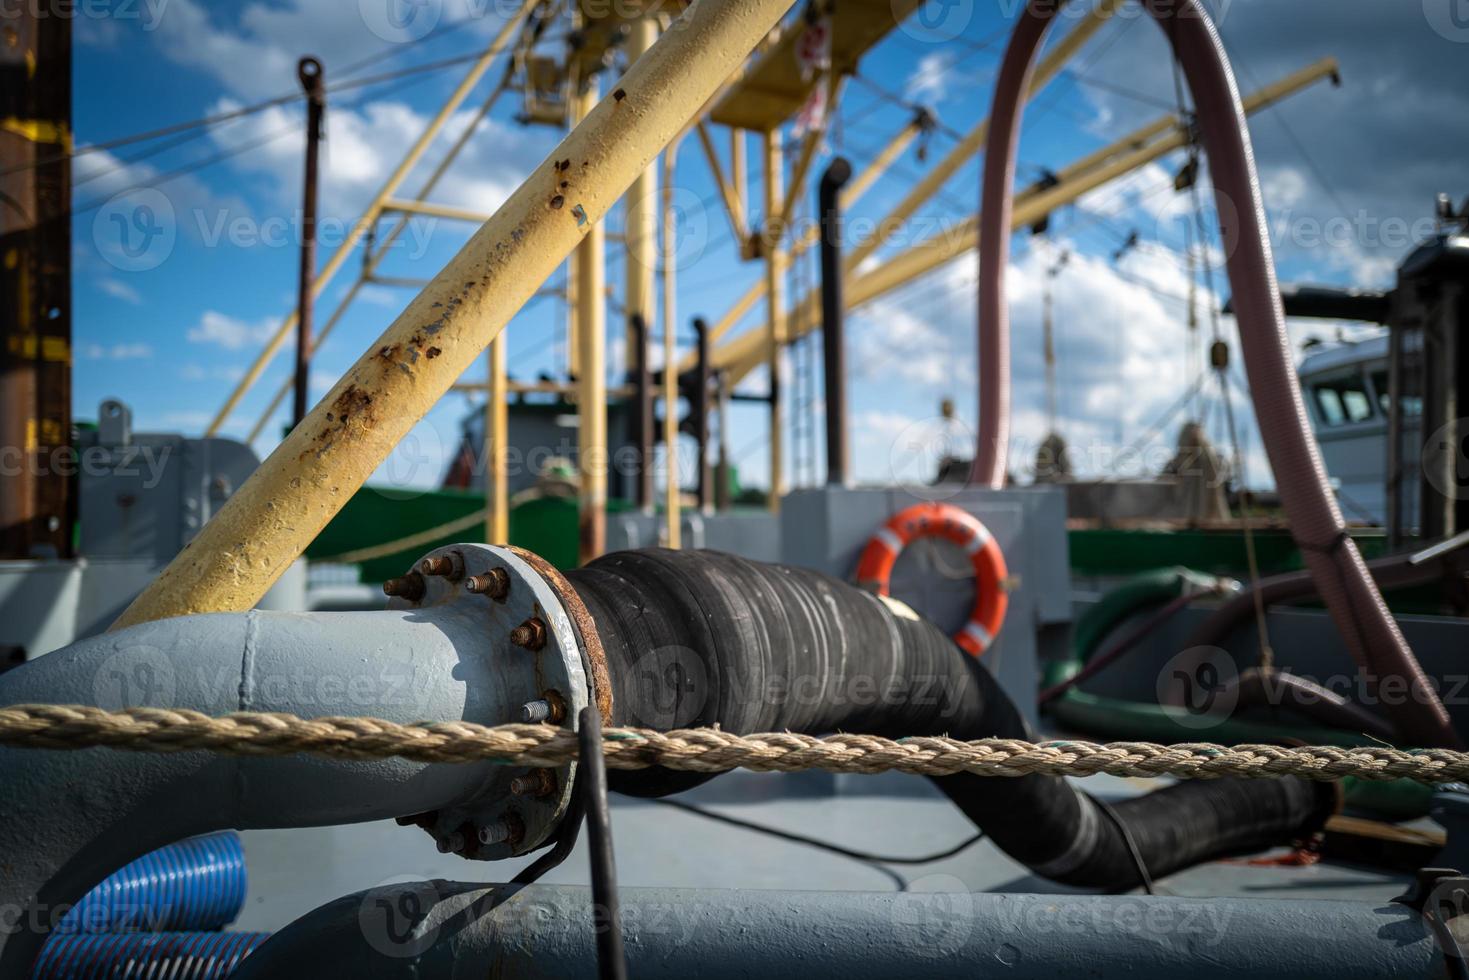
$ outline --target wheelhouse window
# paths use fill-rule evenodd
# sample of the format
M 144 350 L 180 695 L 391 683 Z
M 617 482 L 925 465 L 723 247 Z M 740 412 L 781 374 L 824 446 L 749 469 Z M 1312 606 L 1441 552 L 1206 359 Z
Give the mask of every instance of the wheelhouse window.
M 1364 380 L 1360 375 L 1318 382 L 1313 385 L 1312 390 L 1319 416 L 1324 425 L 1331 427 L 1368 421 L 1374 415 L 1372 403 Z

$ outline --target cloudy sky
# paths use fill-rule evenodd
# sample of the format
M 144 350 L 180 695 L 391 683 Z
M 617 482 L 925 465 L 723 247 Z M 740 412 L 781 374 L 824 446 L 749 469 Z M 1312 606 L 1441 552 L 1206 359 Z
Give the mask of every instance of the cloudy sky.
M 301 105 L 293 100 L 219 125 L 78 156 L 75 165 L 76 413 L 88 419 L 105 396 L 130 401 L 138 427 L 199 434 L 294 300 L 301 155 Z M 1254 142 L 1282 280 L 1372 286 L 1390 285 L 1396 262 L 1426 230 L 1436 192 L 1469 193 L 1463 162 L 1469 158 L 1469 20 L 1452 17 L 1454 0 L 1209 0 L 1246 93 L 1328 55 L 1341 61 L 1342 87 L 1319 84 L 1252 118 Z M 1228 297 L 1206 183 L 1201 198 L 1210 247 L 1193 250 L 1198 344 L 1189 343 L 1190 239 L 1195 200 L 1171 189 L 1184 156 L 1175 154 L 1100 189 L 1054 215 L 1047 236 L 1016 235 L 1011 276 L 1017 463 L 1023 463 L 1047 429 L 1039 321 L 1047 280 L 1053 287 L 1058 357 L 1058 424 L 1089 474 L 1117 473 L 1122 447 L 1170 443 L 1171 429 L 1149 440 L 1155 423 L 1201 373 L 1218 302 Z M 198 0 L 96 0 L 76 23 L 75 128 L 79 147 L 250 105 L 296 91 L 295 61 L 306 53 L 323 59 L 329 85 L 454 58 L 483 46 L 502 21 L 504 0 L 286 0 L 206 3 Z M 975 417 L 974 253 L 861 309 L 850 322 L 851 415 L 857 476 L 870 481 L 928 478 L 935 453 L 961 444 Z M 921 103 L 941 119 L 922 156 L 913 147 L 863 198 L 852 217 L 877 219 L 985 113 L 1014 0 L 936 0 L 872 51 L 847 89 L 824 151 L 849 157 L 859 172 Z M 1020 151 L 1022 181 L 1031 182 L 1171 110 L 1177 101 L 1164 37 L 1132 7 L 1115 17 L 1029 108 Z M 332 93 L 323 170 L 323 262 L 466 69 L 460 64 Z M 692 142 L 678 170 L 683 215 L 678 304 L 681 316 L 719 317 L 761 271 L 739 259 L 713 183 Z M 557 143 L 555 130 L 517 124 L 518 99 L 506 97 L 478 128 L 432 200 L 490 212 Z M 411 297 L 401 288 L 368 286 L 350 307 L 314 364 L 313 391 L 321 395 Z M 549 298 L 524 311 L 509 327 L 510 370 L 520 378 L 565 371 L 564 307 Z M 384 479 L 435 484 L 471 400 L 451 394 L 417 428 Z M 379 271 L 401 277 L 429 277 L 468 239 L 465 225 L 417 218 Z M 976 210 L 980 161 L 969 162 L 917 216 L 908 237 L 943 231 Z M 756 405 L 733 410 L 729 443 L 748 484 L 768 479 L 766 414 Z M 813 348 L 791 355 L 791 414 L 819 434 L 801 456 L 820 460 L 821 384 L 798 392 L 799 365 L 819 363 Z M 223 429 L 243 439 L 287 376 L 287 350 Z M 470 119 L 498 67 L 461 108 L 404 186 L 415 189 Z M 1241 379 L 1232 395 L 1253 485 L 1270 485 Z M 1188 406 L 1227 442 L 1217 387 Z M 1291 325 L 1294 339 L 1359 335 L 1358 326 L 1315 322 Z M 353 254 L 318 309 L 322 322 L 354 279 L 360 258 Z M 278 412 L 254 444 L 263 456 L 276 444 L 286 417 Z M 792 270 L 793 294 L 817 282 L 814 263 Z M 607 279 L 620 293 L 624 262 L 613 245 Z M 789 474 L 812 476 L 789 435 Z M 957 405 L 958 420 L 939 418 L 945 398 Z M 759 307 L 737 329 L 759 329 Z M 1234 325 L 1226 316 L 1218 327 L 1233 344 Z M 745 384 L 757 392 L 767 383 L 757 371 Z M 1134 231 L 1140 243 L 1116 256 Z

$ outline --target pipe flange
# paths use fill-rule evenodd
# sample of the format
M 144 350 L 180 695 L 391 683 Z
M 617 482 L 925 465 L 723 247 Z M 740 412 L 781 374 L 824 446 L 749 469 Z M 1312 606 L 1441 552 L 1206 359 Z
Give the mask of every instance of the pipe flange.
M 489 723 L 543 722 L 575 730 L 579 711 L 590 703 L 591 693 L 581 635 L 558 591 L 526 553 L 502 547 L 478 544 L 459 544 L 429 551 L 405 576 L 385 584 L 390 609 L 408 609 L 452 606 L 479 627 L 485 640 L 480 654 L 492 680 L 482 690 L 470 691 L 472 698 L 489 700 L 475 706 L 475 720 L 490 719 Z M 495 766 L 479 794 L 459 805 L 400 819 L 424 828 L 436 841 L 440 850 L 479 860 L 493 860 L 526 854 L 550 840 L 569 808 L 575 772 L 575 763 L 553 769 Z

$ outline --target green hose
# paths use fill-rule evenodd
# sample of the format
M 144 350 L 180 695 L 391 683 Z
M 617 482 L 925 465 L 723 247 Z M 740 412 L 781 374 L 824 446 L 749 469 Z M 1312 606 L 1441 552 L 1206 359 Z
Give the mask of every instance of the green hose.
M 1164 603 L 1189 592 L 1205 592 L 1218 588 L 1222 581 L 1218 577 L 1179 566 L 1139 574 L 1107 593 L 1079 617 L 1074 627 L 1073 642 L 1074 655 L 1082 664 L 1088 660 L 1106 637 L 1128 618 L 1145 607 Z
M 1182 708 L 1093 695 L 1074 687 L 1047 706 L 1050 713 L 1069 729 L 1097 737 L 1171 744 L 1207 740 L 1228 745 L 1272 743 L 1295 740 L 1308 744 L 1352 746 L 1379 744 L 1365 735 L 1331 728 L 1275 724 L 1231 717 L 1202 728 L 1197 716 Z M 1189 590 L 1204 591 L 1217 587 L 1218 578 L 1180 566 L 1141 574 L 1105 595 L 1079 618 L 1074 629 L 1073 658 L 1045 665 L 1043 686 L 1047 688 L 1073 677 L 1112 631 L 1142 608 L 1171 600 Z M 1362 781 L 1348 778 L 1342 781 L 1347 806 L 1393 820 L 1413 819 L 1427 814 L 1434 788 L 1410 780 Z

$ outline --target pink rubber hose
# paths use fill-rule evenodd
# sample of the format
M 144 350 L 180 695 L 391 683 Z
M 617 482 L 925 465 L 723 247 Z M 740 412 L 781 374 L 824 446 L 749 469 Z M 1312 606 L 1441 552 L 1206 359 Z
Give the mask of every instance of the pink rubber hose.
M 1214 24 L 1198 0 L 1143 0 L 1143 5 L 1167 34 L 1194 97 L 1203 146 L 1209 158 L 1245 366 L 1264 442 L 1292 534 L 1357 665 L 1380 696 L 1398 731 L 1419 746 L 1462 746 L 1440 698 L 1405 641 L 1347 532 L 1308 422 L 1286 332 L 1249 133 L 1234 77 Z M 971 479 L 979 486 L 1004 487 L 1009 436 L 1010 378 L 1009 328 L 1005 276 L 1009 260 L 1014 178 L 1021 119 L 1036 55 L 1061 5 L 1053 0 L 1030 0 L 1011 38 L 996 85 L 982 185 L 979 261 L 979 431 Z

